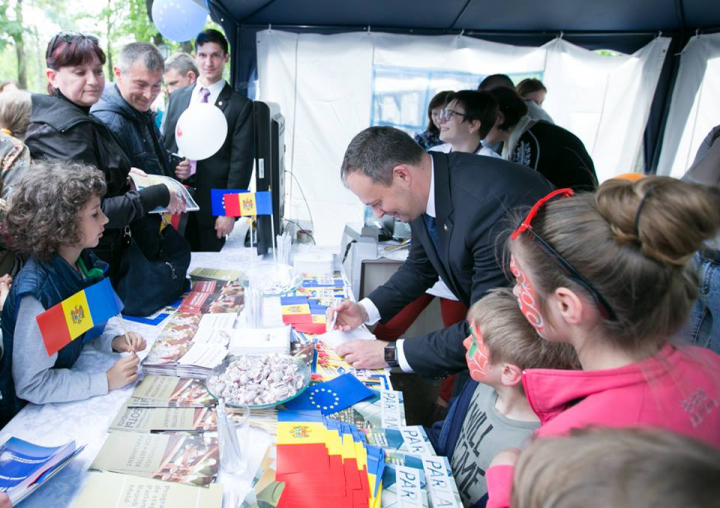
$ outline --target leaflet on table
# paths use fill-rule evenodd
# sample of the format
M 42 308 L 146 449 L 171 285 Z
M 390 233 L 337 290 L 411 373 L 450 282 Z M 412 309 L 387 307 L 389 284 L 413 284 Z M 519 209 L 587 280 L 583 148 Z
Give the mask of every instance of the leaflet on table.
M 256 329 L 244 328 L 224 331 L 229 335 L 229 352 L 233 355 L 282 353 L 283 354 L 289 353 L 290 349 L 291 328 L 288 326 L 277 328 Z
M 178 310 L 179 312 L 188 313 L 197 313 L 201 314 L 222 313 L 240 312 L 243 307 L 244 298 L 243 294 L 203 293 L 204 292 L 190 292 L 184 299 Z
M 227 282 L 236 281 L 241 278 L 244 274 L 242 271 L 237 270 L 233 270 L 210 268 L 194 268 L 189 274 L 193 281 L 225 281 Z
M 192 340 L 198 328 L 201 318 L 201 314 L 196 314 L 177 312 L 170 320 L 161 333 L 153 345 L 146 358 L 142 362 L 143 366 L 152 365 L 170 365 L 174 364 L 189 350 L 192 345 Z
M 223 331 L 232 330 L 237 323 L 238 313 L 222 313 L 220 314 L 204 314 L 200 322 L 197 330 L 192 340 L 193 343 L 200 344 L 212 344 L 224 347 L 228 346 L 230 337 L 226 334 L 217 333 Z
M 190 365 L 207 369 L 212 369 L 218 365 L 224 360 L 228 353 L 227 347 L 214 344 L 202 344 L 194 343 L 192 347 L 178 360 L 178 364 L 183 365 Z
M 217 423 L 215 409 L 209 407 L 187 408 L 173 408 L 139 407 L 123 406 L 109 427 L 109 431 L 117 431 L 140 432 L 146 433 L 174 431 L 200 432 L 213 431 L 217 430 Z
M 329 418 L 353 424 L 360 430 L 375 428 L 397 428 L 406 425 L 403 394 L 397 391 L 381 390 L 376 397 L 355 404 L 349 408 L 333 414 L 329 416 Z
M 68 464 L 72 459 L 84 449 L 84 445 L 77 449 L 74 441 L 62 446 L 54 447 L 45 447 L 34 444 L 15 437 L 10 437 L 0 448 L 0 492 L 5 492 L 14 506 L 51 478 Z
M 339 298 L 347 298 L 344 287 L 337 288 L 333 287 L 329 288 L 321 287 L 300 287 L 295 292 L 295 296 L 302 296 L 319 300 L 333 300 Z
M 197 211 L 200 209 L 198 205 L 185 187 L 181 183 L 174 179 L 169 177 L 153 174 L 142 176 L 131 172 L 129 175 L 138 191 L 154 185 L 163 184 L 180 195 L 183 199 L 186 205 L 187 212 Z M 158 207 L 148 213 L 167 213 L 168 209 L 165 207 Z
M 234 281 L 201 280 L 199 280 L 192 283 L 191 292 L 215 293 L 228 294 L 243 294 L 244 289 L 240 282 Z
M 195 486 L 176 484 L 150 479 L 108 472 L 90 474 L 89 479 L 75 504 L 75 508 L 94 508 L 103 507 L 126 508 L 222 508 L 223 492 L 223 486 L 219 484 L 212 484 L 204 488 Z
M 346 332 L 335 330 L 328 331 L 317 338 L 324 342 L 334 349 L 343 343 L 355 340 L 375 340 L 376 338 L 363 324 L 361 326 L 350 331 Z
M 367 429 L 365 432 L 367 440 L 370 445 L 377 446 L 385 449 L 423 456 L 427 455 L 431 456 L 435 456 L 435 452 L 422 426 L 404 426 L 392 429 L 390 428 L 377 428 Z
M 218 472 L 219 464 L 219 451 L 217 438 L 202 434 L 187 435 L 179 434 L 146 434 L 130 432 L 111 432 L 89 468 L 100 471 L 109 471 L 172 482 L 204 486 L 213 482 Z
M 132 407 L 203 407 L 215 405 L 215 400 L 207 391 L 203 380 L 165 376 L 146 375 L 142 381 L 136 386 L 131 397 L 126 404 Z
M 303 278 L 302 287 L 307 288 L 332 288 L 345 289 L 346 283 L 339 272 L 335 272 L 334 274 L 319 274 L 303 273 Z
M 400 507 L 398 493 L 404 488 L 409 488 L 400 480 L 413 480 L 408 474 L 399 475 L 398 471 L 413 472 L 418 476 L 422 491 L 426 494 L 424 498 L 424 505 L 416 505 L 434 508 L 446 507 L 453 508 L 462 508 L 462 504 L 449 461 L 446 457 L 428 456 L 422 457 L 388 450 L 385 455 L 385 466 L 382 477 L 383 481 L 382 507 Z

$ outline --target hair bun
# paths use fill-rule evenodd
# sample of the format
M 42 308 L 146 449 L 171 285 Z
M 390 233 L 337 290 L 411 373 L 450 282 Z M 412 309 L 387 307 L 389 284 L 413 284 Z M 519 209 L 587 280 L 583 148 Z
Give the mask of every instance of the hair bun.
M 642 254 L 657 261 L 678 266 L 685 266 L 695 252 L 701 248 L 704 241 L 713 237 L 720 227 L 720 190 L 713 188 L 705 187 L 668 177 L 652 176 L 634 182 L 613 179 L 602 184 L 597 190 L 595 202 L 600 214 L 610 225 L 619 243 L 633 243 L 639 246 Z

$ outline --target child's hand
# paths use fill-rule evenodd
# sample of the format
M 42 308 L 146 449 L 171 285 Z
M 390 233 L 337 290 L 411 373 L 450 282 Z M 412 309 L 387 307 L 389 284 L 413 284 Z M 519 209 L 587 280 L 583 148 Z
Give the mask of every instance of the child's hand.
M 0 493 L 0 508 L 11 508 L 12 504 L 10 501 L 10 499 L 7 494 L 3 493 Z
M 116 362 L 114 366 L 107 371 L 108 389 L 112 390 L 121 388 L 137 380 L 137 368 L 139 364 L 139 358 L 134 354 L 130 356 L 122 358 Z
M 136 352 L 144 350 L 147 346 L 145 339 L 137 333 L 133 332 L 129 332 L 125 335 L 116 336 L 112 341 L 112 349 L 117 352 Z

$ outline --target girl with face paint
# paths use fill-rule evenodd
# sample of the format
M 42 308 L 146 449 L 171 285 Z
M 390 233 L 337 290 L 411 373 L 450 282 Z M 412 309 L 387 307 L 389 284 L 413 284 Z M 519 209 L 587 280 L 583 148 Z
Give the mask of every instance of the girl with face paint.
M 591 426 L 628 427 L 656 427 L 689 436 L 720 449 L 720 357 L 709 350 L 673 344 L 672 340 L 687 320 L 698 293 L 698 277 L 691 261 L 696 251 L 720 229 L 720 191 L 666 177 L 647 177 L 636 181 L 608 180 L 594 193 L 575 194 L 571 189 L 558 189 L 539 201 L 527 214 L 521 215 L 507 245 L 511 255 L 509 268 L 516 281 L 514 290 L 524 317 L 547 342 L 570 344 L 577 353 L 582 371 L 524 370 L 523 383 L 529 402 L 543 424 L 534 434 L 539 437 L 564 435 L 576 428 Z M 488 471 L 489 507 L 508 507 L 515 455 L 502 453 Z

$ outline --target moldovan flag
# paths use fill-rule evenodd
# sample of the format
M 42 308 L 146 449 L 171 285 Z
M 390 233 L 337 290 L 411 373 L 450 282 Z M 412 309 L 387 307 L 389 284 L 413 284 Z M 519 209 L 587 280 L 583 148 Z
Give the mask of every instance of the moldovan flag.
M 273 215 L 272 206 L 271 192 L 267 191 L 259 192 L 251 192 L 236 190 L 220 189 L 211 189 L 211 203 L 214 216 L 245 217 L 252 217 L 260 215 Z
M 36 317 L 49 357 L 51 356 L 75 339 L 94 327 L 106 322 L 112 317 L 120 313 L 118 300 L 108 278 L 101 281 L 75 294 L 44 312 Z

